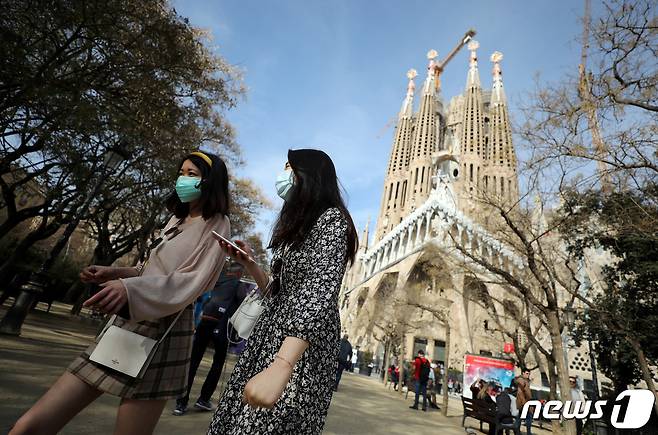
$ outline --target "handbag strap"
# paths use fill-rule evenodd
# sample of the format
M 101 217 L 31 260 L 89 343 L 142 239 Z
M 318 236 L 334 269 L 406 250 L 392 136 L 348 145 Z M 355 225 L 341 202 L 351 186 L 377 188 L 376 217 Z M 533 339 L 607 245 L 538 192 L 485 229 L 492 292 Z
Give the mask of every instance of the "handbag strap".
M 187 307 L 186 307 L 182 310 L 181 310 L 170 324 L 169 326 L 157 343 L 158 345 L 162 342 L 172 329 L 174 325 L 179 319 L 180 317 Z
M 187 307 L 178 313 L 174 319 L 170 324 L 164 333 L 157 342 L 158 346 L 162 342 L 171 331 L 174 325 L 178 320 Z M 116 319 L 117 315 L 114 313 L 105 326 L 96 337 L 97 339 L 103 335 L 110 326 L 113 326 L 114 322 Z

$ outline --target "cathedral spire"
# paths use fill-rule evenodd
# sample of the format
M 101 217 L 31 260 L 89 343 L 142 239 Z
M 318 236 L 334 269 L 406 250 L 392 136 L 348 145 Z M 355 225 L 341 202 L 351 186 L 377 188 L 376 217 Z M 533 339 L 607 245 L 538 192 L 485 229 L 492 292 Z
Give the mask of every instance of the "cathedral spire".
M 518 199 L 517 159 L 513 145 L 510 119 L 502 78 L 502 71 L 500 63 L 503 58 L 503 53 L 496 51 L 491 56 L 493 80 L 490 110 L 491 122 L 489 135 L 490 139 L 488 150 L 488 159 L 489 165 L 487 185 L 489 191 L 507 199 L 512 203 Z
M 417 75 L 416 70 L 410 69 L 407 73 L 408 83 L 406 96 L 399 113 L 395 129 L 387 173 L 384 183 L 384 189 L 375 232 L 375 240 L 378 240 L 391 229 L 393 225 L 399 223 L 401 214 L 405 203 L 407 192 L 407 170 L 411 156 L 412 135 L 415 119 L 413 112 L 413 101 L 415 88 L 414 79 Z
M 492 72 L 493 76 L 493 84 L 492 89 L 491 104 L 506 104 L 506 97 L 504 91 L 502 79 L 502 71 L 499 63 L 503 60 L 503 55 L 500 51 L 495 51 L 491 56 L 491 60 L 494 64 Z
M 365 253 L 366 250 L 367 252 L 368 246 L 369 236 L 369 232 L 370 216 L 368 216 L 368 217 L 361 242 L 361 245 Z
M 469 69 L 467 79 L 467 89 L 472 88 L 480 88 L 481 85 L 480 80 L 478 68 L 477 55 L 476 51 L 479 47 L 479 42 L 475 41 L 470 41 L 467 47 L 470 53 Z
M 404 118 L 402 117 L 411 118 L 413 115 L 413 102 L 415 87 L 414 79 L 417 75 L 416 69 L 410 69 L 407 73 L 407 77 L 409 80 L 407 88 L 407 93 L 401 109 L 399 115 L 399 119 Z
M 423 96 L 430 95 L 434 95 L 435 89 L 436 88 L 435 83 L 436 78 L 435 69 L 436 63 L 435 59 L 439 56 L 436 50 L 432 49 L 427 53 L 427 57 L 429 61 L 427 69 L 427 76 L 423 88 Z

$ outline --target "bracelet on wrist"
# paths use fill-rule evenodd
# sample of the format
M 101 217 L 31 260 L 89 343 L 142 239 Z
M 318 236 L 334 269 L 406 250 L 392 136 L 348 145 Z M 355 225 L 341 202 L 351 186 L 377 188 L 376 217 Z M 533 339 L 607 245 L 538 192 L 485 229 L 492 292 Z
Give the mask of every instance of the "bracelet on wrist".
M 292 369 L 294 368 L 294 366 L 291 362 L 286 359 L 282 357 L 277 354 L 276 353 L 275 358 L 283 361 L 284 362 Z

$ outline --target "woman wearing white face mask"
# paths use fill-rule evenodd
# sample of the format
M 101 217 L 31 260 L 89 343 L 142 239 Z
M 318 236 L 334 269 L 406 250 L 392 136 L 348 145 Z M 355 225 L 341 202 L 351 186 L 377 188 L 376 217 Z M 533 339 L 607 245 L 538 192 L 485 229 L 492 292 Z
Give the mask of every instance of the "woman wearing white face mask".
M 82 271 L 81 278 L 83 282 L 100 284 L 101 290 L 84 304 L 107 314 L 121 314 L 114 321 L 113 326 L 157 340 L 163 337 L 152 358 L 138 376 L 134 377 L 91 360 L 90 356 L 96 347 L 95 342 L 76 359 L 43 397 L 19 419 L 9 434 L 53 434 L 58 432 L 79 412 L 104 393 L 121 397 L 115 428 L 117 434 L 151 434 L 167 401 L 185 392 L 192 341 L 193 327 L 192 303 L 202 293 L 212 287 L 219 277 L 226 255 L 210 234 L 213 230 L 228 238 L 230 229 L 229 219 L 228 174 L 224 162 L 218 157 L 209 153 L 195 152 L 187 156 L 180 165 L 175 191 L 167 201 L 168 208 L 174 215 L 162 231 L 146 262 L 137 267 L 117 267 L 89 266 Z M 164 333 L 172 324 L 170 333 Z
M 347 263 L 353 260 L 358 243 L 354 226 L 340 194 L 334 165 L 328 155 L 318 150 L 290 150 L 285 170 L 276 179 L 277 192 L 285 201 L 274 228 L 270 246 L 273 250 L 271 269 L 274 286 L 268 303 L 252 332 L 219 404 L 208 434 L 317 434 L 321 432 L 333 392 L 339 352 L 340 326 L 338 311 L 338 293 Z M 244 256 L 224 242 L 219 242 L 237 262 L 241 262 L 263 290 L 268 286 L 269 278 L 251 259 L 251 251 L 244 242 L 236 242 L 250 257 Z

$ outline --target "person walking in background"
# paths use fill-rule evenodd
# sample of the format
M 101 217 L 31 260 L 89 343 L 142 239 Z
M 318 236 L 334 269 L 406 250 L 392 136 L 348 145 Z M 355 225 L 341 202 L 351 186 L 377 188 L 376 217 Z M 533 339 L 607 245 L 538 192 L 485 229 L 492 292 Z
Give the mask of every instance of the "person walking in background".
M 522 375 L 515 378 L 515 382 L 517 387 L 517 409 L 522 410 L 524 406 L 528 401 L 532 400 L 532 393 L 530 387 L 530 371 L 525 367 L 522 371 Z M 527 435 L 531 435 L 532 421 L 533 421 L 532 412 L 528 412 L 525 419 L 524 423 L 526 427 L 527 431 Z
M 152 246 L 146 262 L 137 267 L 116 267 L 90 266 L 81 271 L 81 280 L 86 283 L 100 284 L 102 289 L 83 304 L 106 314 L 120 313 L 130 318 L 112 317 L 113 326 L 158 340 L 171 325 L 171 331 L 158 346 L 141 376 L 133 377 L 90 360 L 90 356 L 97 344 L 93 342 L 68 368 L 49 390 L 16 423 L 9 434 L 57 433 L 76 415 L 102 394 L 107 393 L 121 398 L 115 424 L 115 433 L 125 435 L 152 434 L 168 399 L 177 397 L 185 392 L 193 335 L 193 301 L 217 281 L 226 258 L 226 251 L 219 246 L 211 235 L 212 230 L 228 237 L 230 232 L 229 213 L 228 172 L 225 163 L 218 157 L 209 153 L 193 152 L 180 162 L 175 190 L 167 201 L 167 208 L 174 214 Z
M 435 382 L 435 391 L 437 395 L 440 395 L 442 390 L 442 380 L 443 382 L 441 371 L 441 365 L 439 361 L 435 360 L 432 366 L 433 372 L 434 370 Z
M 357 367 L 358 359 L 359 346 L 356 347 L 356 348 L 352 350 L 352 353 L 350 367 L 350 372 L 354 372 L 355 368 Z
M 354 261 L 358 246 L 356 230 L 339 191 L 335 167 L 328 155 L 320 150 L 289 150 L 284 171 L 276 179 L 277 192 L 285 201 L 272 232 L 271 295 L 250 336 L 218 405 L 208 431 L 209 435 L 276 434 L 321 434 L 335 385 L 340 345 L 340 323 L 338 297 L 341 284 L 347 265 Z M 247 255 L 242 254 L 223 241 L 218 241 L 236 261 L 242 263 L 261 288 L 266 288 L 270 280 L 263 270 L 252 260 L 251 247 L 240 241 L 235 241 Z
M 414 377 L 416 384 L 415 398 L 414 403 L 410 408 L 418 411 L 419 399 L 422 395 L 423 401 L 422 410 L 427 412 L 427 386 L 430 374 L 431 368 L 429 360 L 426 359 L 424 351 L 422 349 L 418 351 L 417 357 L 414 360 L 413 369 L 414 367 Z
M 229 319 L 235 312 L 241 301 L 239 290 L 244 269 L 242 265 L 236 262 L 231 262 L 226 268 L 215 285 L 209 299 L 203 307 L 201 318 L 194 335 L 189 372 L 187 380 L 187 389 L 185 394 L 177 399 L 173 415 L 180 416 L 186 413 L 190 394 L 198 367 L 205 353 L 208 344 L 212 341 L 214 348 L 213 362 L 201 390 L 200 395 L 194 406 L 199 410 L 209 411 L 213 409 L 210 401 L 220 379 L 229 345 L 227 328 Z
M 570 376 L 569 378 L 570 386 L 571 402 L 572 400 L 570 412 L 574 413 L 582 408 L 586 399 L 583 393 L 580 389 L 578 385 L 576 377 Z M 577 435 L 582 435 L 583 431 L 583 419 L 575 419 L 577 431 Z
M 350 360 L 352 353 L 352 347 L 348 339 L 348 335 L 344 334 L 341 340 L 339 353 L 338 364 L 336 375 L 336 380 L 335 384 L 334 391 L 337 391 L 342 375 L 343 369 L 349 368 L 350 364 Z
M 399 378 L 399 366 L 396 364 L 391 364 L 388 369 L 389 378 L 393 384 L 393 387 L 396 392 L 398 388 Z
M 430 366 L 429 378 L 428 382 L 427 391 L 429 406 L 435 409 L 440 409 L 436 401 L 436 395 L 435 390 L 436 390 L 435 386 L 436 382 L 435 367 L 434 363 L 431 363 Z

